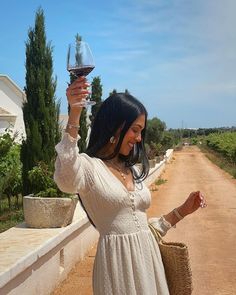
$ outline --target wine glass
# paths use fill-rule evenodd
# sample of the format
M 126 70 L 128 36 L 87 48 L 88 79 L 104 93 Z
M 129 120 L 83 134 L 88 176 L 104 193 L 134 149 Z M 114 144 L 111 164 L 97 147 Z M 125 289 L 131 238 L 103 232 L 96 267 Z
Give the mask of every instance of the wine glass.
M 67 69 L 74 78 L 78 78 L 80 76 L 86 76 L 93 70 L 95 66 L 91 50 L 90 49 L 88 43 L 87 43 L 83 41 L 79 41 L 77 40 L 75 44 L 70 44 L 68 49 L 67 62 Z M 79 102 L 74 104 L 83 107 L 87 107 L 87 106 L 96 104 L 96 102 L 88 99 L 83 99 Z

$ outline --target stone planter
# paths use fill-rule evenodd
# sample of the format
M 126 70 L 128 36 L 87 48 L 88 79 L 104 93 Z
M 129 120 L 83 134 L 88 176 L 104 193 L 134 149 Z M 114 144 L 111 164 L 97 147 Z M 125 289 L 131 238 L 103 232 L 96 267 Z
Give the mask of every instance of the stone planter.
M 44 198 L 28 196 L 23 197 L 23 208 L 25 221 L 28 227 L 35 228 L 53 228 L 62 227 L 66 226 L 72 222 L 74 212 L 78 199 L 64 198 Z
M 156 163 L 160 163 L 163 159 L 164 161 L 165 156 L 156 156 L 155 159 Z
M 156 163 L 156 160 L 154 159 L 150 160 L 149 161 L 149 166 L 150 168 L 154 168 Z

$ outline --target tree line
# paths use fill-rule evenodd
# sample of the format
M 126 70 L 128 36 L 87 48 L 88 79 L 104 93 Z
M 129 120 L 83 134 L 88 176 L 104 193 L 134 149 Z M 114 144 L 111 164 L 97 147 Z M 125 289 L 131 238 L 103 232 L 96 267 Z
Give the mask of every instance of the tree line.
M 206 128 L 200 128 L 192 129 L 187 128 L 179 129 L 169 129 L 170 132 L 178 133 L 179 134 L 181 138 L 192 138 L 200 136 L 206 136 L 213 133 L 217 133 L 232 132 L 236 132 L 236 126 L 231 126 L 233 127 L 224 127 Z

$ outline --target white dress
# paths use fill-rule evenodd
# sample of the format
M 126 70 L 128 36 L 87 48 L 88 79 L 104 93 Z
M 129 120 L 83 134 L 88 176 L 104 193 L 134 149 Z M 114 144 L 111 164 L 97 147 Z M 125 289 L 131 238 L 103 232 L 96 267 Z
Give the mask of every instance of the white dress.
M 93 270 L 93 295 L 168 295 L 169 293 L 160 252 L 155 240 L 148 226 L 147 216 L 145 210 L 150 206 L 151 196 L 149 189 L 142 183 L 135 183 L 135 191 L 129 191 L 100 159 L 90 157 L 84 153 L 78 154 L 77 140 L 71 137 L 66 133 L 56 148 L 58 156 L 55 165 L 55 171 L 54 178 L 59 188 L 64 192 L 73 193 L 79 192 L 84 205 L 89 215 L 95 224 L 100 234 Z M 171 226 L 163 217 L 148 219 L 164 235 Z

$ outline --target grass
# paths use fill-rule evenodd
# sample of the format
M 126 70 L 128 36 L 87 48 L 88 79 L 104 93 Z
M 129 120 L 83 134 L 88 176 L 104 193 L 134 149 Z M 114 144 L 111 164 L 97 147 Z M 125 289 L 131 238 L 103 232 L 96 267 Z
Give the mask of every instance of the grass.
M 158 186 L 163 184 L 167 182 L 167 180 L 160 178 L 158 178 L 155 182 L 150 185 L 150 190 L 153 191 L 157 191 L 158 190 Z
M 17 210 L 15 209 L 14 211 L 4 212 L 4 213 L 0 215 L 0 233 L 1 233 L 18 224 L 24 221 L 23 210 L 22 208 Z
M 165 179 L 159 178 L 155 181 L 155 185 L 158 185 L 156 186 L 161 185 L 167 182 L 167 180 Z
M 8 207 L 8 202 L 5 198 L 0 200 L 0 206 L 1 204 L 0 211 L 0 233 L 5 231 L 10 228 L 24 221 L 23 211 L 22 204 L 22 197 L 19 197 L 19 202 L 17 206 L 16 201 L 16 197 L 12 197 L 11 200 L 11 208 Z
M 231 175 L 232 175 L 233 178 L 236 178 L 236 164 L 231 163 L 224 158 L 221 154 L 211 150 L 211 149 L 204 145 L 200 145 L 199 147 L 201 150 L 206 156 L 206 157 L 216 165 Z

